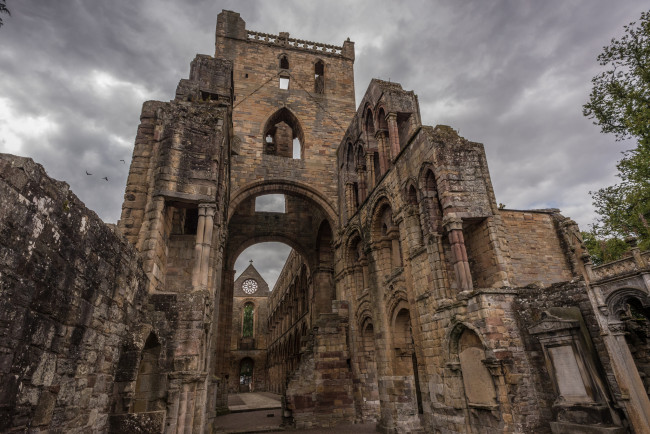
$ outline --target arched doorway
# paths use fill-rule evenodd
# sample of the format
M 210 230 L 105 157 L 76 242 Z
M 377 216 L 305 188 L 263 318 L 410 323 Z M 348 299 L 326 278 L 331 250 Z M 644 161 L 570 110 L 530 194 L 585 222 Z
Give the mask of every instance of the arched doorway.
M 253 391 L 253 379 L 254 361 L 250 358 L 245 358 L 240 361 L 239 378 L 239 393 L 249 392 Z
M 233 194 L 228 214 L 228 236 L 224 246 L 221 272 L 222 279 L 216 303 L 219 307 L 217 323 L 233 323 L 233 295 L 235 276 L 235 261 L 245 249 L 260 243 L 273 242 L 283 243 L 293 249 L 284 268 L 288 270 L 280 288 L 285 296 L 280 300 L 276 300 L 270 295 L 266 321 L 268 354 L 283 354 L 276 364 L 274 357 L 267 357 L 268 364 L 265 368 L 268 389 L 284 391 L 291 376 L 300 366 L 301 331 L 305 325 L 309 330 L 320 313 L 332 313 L 332 301 L 336 298 L 333 274 L 334 270 L 333 223 L 336 217 L 328 201 L 313 189 L 295 182 L 257 182 Z M 215 376 L 224 378 L 231 364 L 229 351 L 234 340 L 232 330 L 220 330 L 215 333 Z M 284 207 L 261 207 L 258 198 L 271 195 L 284 197 Z M 225 387 L 217 401 L 217 408 L 227 403 L 227 391 Z M 242 310 L 242 328 L 246 319 Z M 253 316 L 259 319 L 259 308 Z M 261 337 L 255 336 L 256 345 Z

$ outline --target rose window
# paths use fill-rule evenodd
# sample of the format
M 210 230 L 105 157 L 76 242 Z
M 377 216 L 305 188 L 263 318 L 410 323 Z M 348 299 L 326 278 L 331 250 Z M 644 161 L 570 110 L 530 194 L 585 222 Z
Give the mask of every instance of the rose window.
M 242 287 L 243 291 L 248 294 L 252 294 L 256 291 L 258 286 L 256 281 L 253 279 L 248 279 L 243 282 Z

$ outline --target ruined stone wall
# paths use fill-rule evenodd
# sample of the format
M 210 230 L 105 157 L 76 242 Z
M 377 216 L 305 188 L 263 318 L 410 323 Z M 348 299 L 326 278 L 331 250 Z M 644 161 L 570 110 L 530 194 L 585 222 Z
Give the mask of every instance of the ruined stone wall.
M 448 126 L 420 127 L 416 97 L 395 84 L 373 80 L 339 148 L 338 161 L 343 226 L 338 243 L 336 274 L 338 296 L 351 302 L 350 338 L 352 371 L 361 378 L 376 378 L 380 399 L 378 425 L 381 432 L 416 431 L 466 432 L 470 428 L 476 432 L 527 432 L 553 419 L 536 404 L 535 382 L 514 304 L 518 290 L 513 287 L 534 278 L 547 284 L 570 280 L 579 269 L 576 259 L 582 252 L 569 221 L 552 213 L 536 215 L 529 222 L 520 214 L 498 211 L 482 145 L 464 139 Z M 367 336 L 373 336 L 376 367 L 367 364 Z M 529 240 L 541 244 L 537 251 L 538 267 L 533 270 L 534 254 L 526 255 Z M 373 418 L 374 408 L 357 404 L 358 419 Z M 373 387 L 358 387 L 358 400 L 372 400 Z
M 290 413 L 296 428 L 305 429 L 316 427 L 329 427 L 354 420 L 355 411 L 354 406 L 352 373 L 347 363 L 349 352 L 347 343 L 348 329 L 348 303 L 338 301 L 334 303 L 332 314 L 321 314 L 316 322 L 314 332 L 309 336 L 303 355 L 304 359 L 297 369 L 290 374 L 286 391 L 286 407 Z
M 303 259 L 298 252 L 292 249 L 272 291 L 269 300 L 268 334 L 269 348 L 268 366 L 269 370 L 269 386 L 271 390 L 278 393 L 284 391 L 289 377 L 298 366 L 301 360 L 303 347 L 308 335 L 312 329 L 313 320 L 310 308 L 313 295 L 313 287 L 310 283 L 311 275 L 308 271 Z
M 552 213 L 558 211 L 526 211 L 500 210 L 506 231 L 506 237 L 510 252 L 510 261 L 512 265 L 513 273 L 511 283 L 516 286 L 524 286 L 534 282 L 538 282 L 543 285 L 561 281 L 572 280 L 573 274 L 567 256 L 563 248 L 556 223 Z
M 582 279 L 577 281 L 560 283 L 545 287 L 533 285 L 520 289 L 513 305 L 533 379 L 534 393 L 529 392 L 529 405 L 538 409 L 539 416 L 530 419 L 528 427 L 536 432 L 550 432 L 549 422 L 558 420 L 585 425 L 620 425 L 621 410 L 614 410 L 613 398 L 620 393 L 601 331 L 588 295 L 588 287 Z M 562 405 L 553 372 L 549 372 L 549 362 L 545 357 L 538 335 L 533 335 L 530 331 L 533 326 L 550 315 L 576 321 L 579 327 L 580 341 L 584 347 L 577 349 L 580 362 L 589 368 L 594 384 L 592 388 L 597 389 L 599 402 L 604 408 L 594 412 L 596 405 L 579 407 L 573 414 L 570 405 Z
M 189 79 L 180 80 L 175 99 L 167 103 L 151 101 L 144 104 L 134 150 L 119 227 L 141 253 L 147 275 L 154 325 L 160 329 L 158 339 L 165 343 L 164 359 L 161 363 L 161 375 L 167 376 L 165 408 L 165 424 L 168 431 L 190 429 L 201 431 L 215 415 L 220 403 L 226 403 L 227 368 L 217 370 L 216 354 L 227 355 L 229 348 L 225 345 L 230 334 L 223 332 L 221 320 L 231 328 L 231 322 L 215 294 L 229 276 L 222 274 L 225 221 L 227 217 L 229 167 L 227 163 L 231 150 L 232 64 L 228 61 L 198 54 L 191 64 Z M 216 338 L 225 334 L 226 340 L 220 341 Z
M 67 184 L 49 178 L 41 166 L 29 159 L 2 154 L 0 158 L 0 274 L 0 384 L 0 431 L 61 432 L 107 432 L 108 415 L 113 412 L 113 387 L 123 346 L 147 321 L 143 312 L 147 282 L 137 251 L 83 204 L 69 189 Z

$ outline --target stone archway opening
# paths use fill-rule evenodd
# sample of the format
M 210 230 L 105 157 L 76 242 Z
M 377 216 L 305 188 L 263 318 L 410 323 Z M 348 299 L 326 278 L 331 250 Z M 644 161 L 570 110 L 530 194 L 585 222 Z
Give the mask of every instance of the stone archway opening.
M 261 382 L 255 373 L 254 386 L 258 392 L 261 388 L 278 393 L 284 393 L 293 373 L 299 368 L 303 345 L 314 323 L 321 313 L 332 313 L 332 303 L 336 296 L 333 277 L 334 255 L 332 223 L 332 212 L 324 206 L 328 202 L 312 190 L 295 183 L 288 182 L 271 184 L 258 183 L 234 195 L 230 203 L 227 238 L 224 245 L 221 275 L 223 280 L 215 303 L 219 306 L 215 350 L 215 376 L 232 376 L 235 367 L 234 356 L 228 353 L 236 352 L 241 361 L 241 350 L 264 352 L 263 362 L 255 358 L 255 371 L 259 373 L 258 366 L 264 366 L 266 380 Z M 243 254 L 256 246 L 271 245 L 284 245 L 279 254 L 272 249 L 268 250 L 267 257 L 274 259 L 272 266 L 278 275 L 277 282 L 268 282 L 269 290 L 265 298 L 246 293 L 243 278 L 236 275 L 236 269 L 241 269 L 242 265 L 234 266 L 239 261 L 248 261 L 248 256 Z M 245 319 L 247 297 L 252 299 L 247 303 L 256 303 L 253 316 L 255 321 L 264 327 L 265 335 L 258 333 L 244 337 L 241 333 Z M 260 207 L 261 201 L 273 197 L 283 197 L 283 207 Z M 226 405 L 228 392 L 232 393 L 234 387 L 223 387 L 216 406 Z M 264 275 L 263 263 L 257 260 L 251 266 Z M 241 346 L 244 340 L 251 341 L 250 348 Z M 244 272 L 253 272 L 247 268 Z

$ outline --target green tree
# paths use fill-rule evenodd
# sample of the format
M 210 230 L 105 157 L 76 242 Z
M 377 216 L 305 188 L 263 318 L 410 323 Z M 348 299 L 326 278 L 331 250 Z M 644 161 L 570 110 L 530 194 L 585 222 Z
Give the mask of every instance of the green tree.
M 4 13 L 8 15 L 11 15 L 9 10 L 6 5 L 6 0 L 0 0 L 0 14 Z M 4 23 L 1 15 L 0 16 L 0 28 Z
M 613 237 L 604 239 L 599 236 L 594 230 L 587 232 L 582 232 L 583 241 L 591 257 L 591 259 L 594 265 L 599 265 L 614 260 L 618 259 L 627 251 L 628 247 L 627 243 L 622 239 Z
M 253 337 L 254 331 L 253 332 L 254 320 L 254 307 L 252 303 L 247 303 L 244 307 L 243 322 L 242 333 L 242 337 L 246 338 L 247 337 Z
M 636 148 L 626 151 L 617 165 L 620 183 L 591 193 L 599 218 L 592 232 L 601 239 L 620 238 L 634 235 L 639 241 L 639 246 L 643 249 L 650 249 L 650 45 L 650 11 L 642 13 L 639 22 L 633 22 L 626 26 L 624 36 L 619 39 L 613 39 L 598 57 L 599 63 L 607 69 L 592 79 L 592 89 L 589 100 L 583 107 L 583 114 L 600 126 L 603 133 L 614 133 L 616 140 L 633 139 L 637 144 Z

